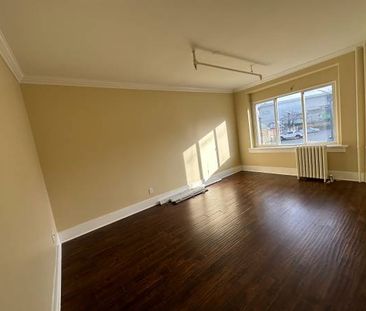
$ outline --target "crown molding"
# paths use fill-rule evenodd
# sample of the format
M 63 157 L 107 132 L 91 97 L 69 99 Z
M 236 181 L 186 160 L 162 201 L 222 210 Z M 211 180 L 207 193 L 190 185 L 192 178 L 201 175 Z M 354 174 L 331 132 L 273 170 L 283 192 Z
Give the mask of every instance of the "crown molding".
M 315 59 L 313 60 L 266 77 L 262 80 L 247 84 L 241 87 L 232 89 L 230 88 L 209 88 L 191 87 L 156 84 L 133 83 L 125 82 L 116 82 L 84 79 L 44 76 L 24 76 L 23 72 L 14 54 L 3 33 L 0 28 L 0 54 L 12 72 L 19 83 L 26 84 L 51 85 L 88 87 L 101 88 L 127 89 L 132 90 L 170 91 L 181 92 L 221 93 L 234 93 L 246 90 L 251 88 L 282 77 L 342 55 L 346 54 L 350 52 L 354 52 L 356 47 L 365 45 L 363 41 L 348 47 Z
M 17 61 L 13 52 L 4 35 L 0 29 L 0 54 L 9 68 L 12 72 L 19 83 L 23 79 L 24 75 Z
M 352 52 L 354 52 L 356 47 L 365 45 L 363 41 L 353 45 L 307 62 L 297 66 L 292 67 L 281 72 L 264 77 L 261 81 L 258 81 L 247 84 L 239 88 L 230 89 L 224 88 L 209 88 L 189 87 L 154 84 L 147 84 L 123 82 L 116 82 L 93 80 L 56 77 L 38 76 L 26 76 L 19 82 L 27 84 L 54 85 L 105 88 L 125 89 L 136 90 L 170 91 L 185 92 L 223 93 L 234 93 L 246 90 L 256 86 L 260 85 L 296 72 L 321 63 L 336 57 Z
M 165 91 L 188 92 L 218 93 L 233 93 L 233 89 L 217 88 L 205 88 L 193 87 L 175 86 L 156 84 L 129 83 L 127 82 L 115 82 L 95 80 L 82 79 L 66 78 L 57 77 L 35 76 L 26 76 L 21 80 L 22 84 L 52 85 L 65 86 L 91 87 L 98 88 L 108 88 L 119 89 L 140 90 Z
M 336 57 L 347 54 L 347 53 L 354 52 L 356 47 L 363 46 L 363 42 L 360 42 L 343 49 L 342 49 L 326 55 L 307 62 L 297 66 L 292 67 L 281 72 L 264 77 L 261 81 L 256 81 L 245 85 L 239 88 L 235 88 L 233 91 L 234 93 L 246 90 L 256 86 L 261 85 L 268 82 L 285 76 L 318 64 L 329 60 Z

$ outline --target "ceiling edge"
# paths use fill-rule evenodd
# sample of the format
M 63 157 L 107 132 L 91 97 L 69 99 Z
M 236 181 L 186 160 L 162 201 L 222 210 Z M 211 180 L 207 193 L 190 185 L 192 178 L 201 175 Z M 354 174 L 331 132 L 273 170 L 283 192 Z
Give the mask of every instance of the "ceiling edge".
M 19 83 L 23 79 L 24 75 L 18 62 L 13 52 L 4 35 L 0 29 L 0 54 Z
M 34 76 L 25 76 L 21 81 L 22 84 L 54 85 L 63 86 L 73 86 L 84 87 L 105 88 L 124 89 L 135 90 L 142 90 L 165 91 L 192 92 L 217 93 L 233 93 L 233 89 L 217 88 L 207 88 L 193 87 L 177 86 L 157 84 L 130 83 L 126 82 L 117 82 L 94 80 L 84 79 L 66 78 L 56 77 Z
M 263 80 L 247 84 L 239 88 L 232 89 L 222 88 L 210 88 L 190 87 L 154 84 L 149 84 L 122 82 L 101 81 L 97 80 L 81 79 L 56 77 L 38 76 L 24 76 L 23 72 L 14 54 L 3 33 L 0 28 L 0 54 L 19 83 L 26 84 L 51 85 L 70 86 L 88 87 L 121 89 L 140 90 L 167 91 L 190 92 L 219 93 L 233 93 L 243 91 L 253 87 L 276 79 L 295 72 L 345 54 L 353 51 L 358 46 L 363 46 L 365 42 L 359 42 L 348 47 L 326 55 L 313 60 L 266 77 Z
M 263 80 L 247 84 L 239 88 L 235 88 L 233 91 L 234 93 L 246 90 L 255 86 L 257 86 L 265 83 L 282 77 L 287 75 L 309 67 L 323 62 L 331 59 L 348 53 L 354 51 L 357 46 L 363 46 L 363 42 L 359 42 L 348 47 L 326 55 L 315 59 L 311 61 L 302 64 L 285 70 L 280 72 L 263 78 Z

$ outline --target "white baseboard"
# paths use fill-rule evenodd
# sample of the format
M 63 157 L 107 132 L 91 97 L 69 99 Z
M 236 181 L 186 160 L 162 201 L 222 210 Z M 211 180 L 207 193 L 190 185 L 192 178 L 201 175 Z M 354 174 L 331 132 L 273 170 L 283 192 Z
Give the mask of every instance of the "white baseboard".
M 137 213 L 157 205 L 160 201 L 163 203 L 169 201 L 169 198 L 182 192 L 187 190 L 189 187 L 186 185 L 162 194 L 161 194 L 140 202 L 131 205 L 118 210 L 88 221 L 75 226 L 60 232 L 59 231 L 59 236 L 62 244 L 63 243 L 107 225 Z M 202 183 L 206 185 L 210 184 L 218 178 L 224 178 L 238 172 L 242 170 L 242 166 L 237 166 L 224 171 L 219 172 L 213 175 L 210 179 Z
M 297 172 L 296 168 L 278 167 L 257 166 L 253 166 L 243 165 L 242 168 L 243 171 L 256 172 L 274 174 L 286 175 L 293 176 L 297 176 Z M 332 174 L 335 180 L 339 180 L 352 181 L 358 182 L 359 180 L 358 176 L 358 172 L 350 171 L 342 171 L 330 170 L 328 174 Z M 363 177 L 362 175 L 362 180 L 364 180 Z
M 253 166 L 243 165 L 242 168 L 243 171 L 254 172 L 266 173 L 271 174 L 276 174 L 293 176 L 297 176 L 297 172 L 296 168 L 279 167 L 259 166 Z
M 163 200 L 171 196 L 175 195 L 188 189 L 188 186 L 184 186 L 173 190 L 137 203 L 131 205 L 118 210 L 90 220 L 70 228 L 63 231 L 59 232 L 61 243 L 63 243 L 70 240 L 90 232 L 127 217 L 152 207 L 158 204 L 158 202 Z
M 132 215 L 154 206 L 160 201 L 166 200 L 170 197 L 188 189 L 187 185 L 173 190 L 154 197 L 150 199 L 137 203 L 97 218 L 91 220 L 61 232 L 57 237 L 55 268 L 54 277 L 53 302 L 52 311 L 61 311 L 61 291 L 62 257 L 62 243 L 70 240 L 87 233 Z M 294 168 L 255 166 L 248 166 L 244 165 L 235 167 L 217 173 L 202 184 L 209 185 L 216 182 L 221 179 L 229 176 L 241 171 L 246 171 L 296 176 L 296 169 Z M 339 171 L 329 171 L 333 175 L 335 179 L 354 181 L 358 181 L 358 176 L 357 172 Z
M 237 167 L 233 167 L 226 170 L 215 173 L 215 174 L 204 183 L 207 185 L 212 184 L 212 180 L 213 181 L 218 178 L 221 179 L 225 178 L 229 176 L 239 172 L 242 171 L 242 166 L 235 166 Z
M 164 203 L 169 201 L 169 198 L 182 192 L 190 188 L 186 185 L 173 190 L 123 208 L 83 223 L 60 232 L 59 236 L 62 244 L 63 243 L 70 240 L 85 234 L 132 215 L 152 207 L 156 205 L 160 202 Z M 209 185 L 216 182 L 221 179 L 241 171 L 259 172 L 264 173 L 296 176 L 297 174 L 296 168 L 259 166 L 251 166 L 245 165 L 234 167 L 217 173 L 202 184 Z M 358 173 L 349 171 L 331 171 L 330 172 L 334 177 L 337 180 L 358 181 Z
M 350 181 L 359 182 L 359 179 L 358 172 L 350 171 L 343 171 L 331 170 L 330 169 L 329 174 L 332 174 L 335 180 L 339 180 Z M 363 174 L 361 174 L 361 181 L 365 180 L 364 179 Z
M 61 309 L 61 291 L 62 269 L 62 246 L 60 241 L 59 236 L 57 236 L 56 247 L 55 267 L 54 274 L 53 294 L 52 299 L 52 311 L 60 311 Z

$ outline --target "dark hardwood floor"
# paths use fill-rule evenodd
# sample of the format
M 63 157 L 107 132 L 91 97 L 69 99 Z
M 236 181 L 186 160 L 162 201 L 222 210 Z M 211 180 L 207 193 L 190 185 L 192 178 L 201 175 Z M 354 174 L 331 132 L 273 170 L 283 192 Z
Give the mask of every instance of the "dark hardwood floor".
M 366 184 L 338 181 L 330 185 L 315 181 L 299 182 L 294 177 L 249 173 L 238 173 L 210 187 L 207 193 L 177 205 L 157 206 L 64 244 L 63 249 L 62 310 L 282 310 L 366 310 Z

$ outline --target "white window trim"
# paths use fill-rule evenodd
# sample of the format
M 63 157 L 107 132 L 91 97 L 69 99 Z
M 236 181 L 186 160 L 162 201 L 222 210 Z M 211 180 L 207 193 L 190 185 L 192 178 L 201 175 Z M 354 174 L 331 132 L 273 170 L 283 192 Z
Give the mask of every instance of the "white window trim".
M 264 147 L 260 147 L 248 148 L 249 153 L 293 153 L 298 146 L 305 146 L 303 145 L 288 145 L 284 146 L 280 146 Z M 330 144 L 306 144 L 306 146 L 312 146 L 325 145 L 327 148 L 327 152 L 335 153 L 342 152 L 346 152 L 348 145 Z
M 288 93 L 281 94 L 268 98 L 253 102 L 250 105 L 252 113 L 250 115 L 250 124 L 249 131 L 254 133 L 254 138 L 251 143 L 249 150 L 250 153 L 259 153 L 282 152 L 293 152 L 297 146 L 309 146 L 326 145 L 328 148 L 328 152 L 345 152 L 348 145 L 343 145 L 341 139 L 341 132 L 340 115 L 338 95 L 337 82 L 333 80 L 325 83 L 315 85 L 307 88 L 301 89 Z M 301 93 L 302 102 L 302 106 L 304 110 L 303 99 L 303 93 L 307 91 L 323 87 L 328 85 L 332 85 L 333 97 L 333 110 L 334 130 L 336 134 L 336 141 L 330 143 L 328 142 L 324 142 L 314 143 L 314 142 L 299 144 L 293 143 L 295 144 L 282 145 L 278 144 L 272 145 L 264 145 L 258 144 L 258 125 L 256 111 L 256 105 L 264 102 L 273 100 L 275 105 L 278 98 L 284 96 Z M 278 133 L 278 126 L 277 131 Z

